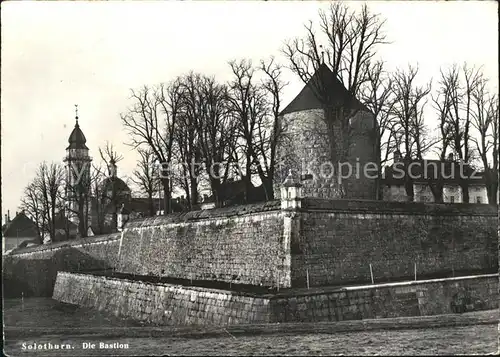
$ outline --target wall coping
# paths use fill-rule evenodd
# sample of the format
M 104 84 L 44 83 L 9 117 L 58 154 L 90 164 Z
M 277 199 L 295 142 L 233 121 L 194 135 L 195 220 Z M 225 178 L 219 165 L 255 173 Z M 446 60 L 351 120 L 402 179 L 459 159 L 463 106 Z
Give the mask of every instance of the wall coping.
M 404 202 L 352 199 L 324 199 L 307 197 L 302 199 L 302 208 L 294 209 L 300 212 L 324 212 L 347 213 L 382 214 L 391 213 L 395 214 L 418 215 L 467 216 L 486 216 L 497 217 L 499 208 L 488 204 L 443 204 L 412 202 Z M 226 218 L 250 215 L 281 210 L 281 200 L 273 200 L 260 203 L 186 212 L 132 220 L 127 223 L 123 231 L 133 228 L 192 222 L 215 218 Z M 36 252 L 51 251 L 62 249 L 66 247 L 76 247 L 91 244 L 98 244 L 109 241 L 120 239 L 123 232 L 84 238 L 24 248 L 3 256 L 21 256 Z
M 139 280 L 133 280 L 125 278 L 119 278 L 100 275 L 80 273 L 69 272 L 63 271 L 58 271 L 57 276 L 61 275 L 72 276 L 76 276 L 89 277 L 94 279 L 98 279 L 110 281 L 125 282 L 129 284 L 136 284 L 152 286 L 167 287 L 181 288 L 186 290 L 190 290 L 199 292 L 203 292 L 218 293 L 225 294 L 233 296 L 239 296 L 265 299 L 270 294 L 255 293 L 247 292 L 235 291 L 224 289 L 207 288 L 203 287 L 195 286 L 187 286 L 179 284 L 163 283 L 155 283 Z
M 488 274 L 466 276 L 445 278 L 429 279 L 413 281 L 408 281 L 385 283 L 370 285 L 364 285 L 341 287 L 315 287 L 308 290 L 304 288 L 297 289 L 295 292 L 291 290 L 274 294 L 275 297 L 305 296 L 314 295 L 320 295 L 353 291 L 358 291 L 380 289 L 395 287 L 406 287 L 445 282 L 454 282 L 477 279 L 482 279 L 499 278 L 500 274 L 498 273 L 494 273 Z
M 220 293 L 235 296 L 241 296 L 265 299 L 271 300 L 279 298 L 306 296 L 313 296 L 320 295 L 353 291 L 358 291 L 380 289 L 395 287 L 407 287 L 444 282 L 454 282 L 477 279 L 482 279 L 499 278 L 499 273 L 447 278 L 430 279 L 413 281 L 408 281 L 367 285 L 340 287 L 318 287 L 307 290 L 303 288 L 297 289 L 287 289 L 283 292 L 269 293 L 257 293 L 243 292 L 221 289 L 208 288 L 193 286 L 186 286 L 178 284 L 160 283 L 154 283 L 137 280 L 132 280 L 124 278 L 117 278 L 105 276 L 89 274 L 58 271 L 57 276 L 61 275 L 78 276 L 102 279 L 111 281 L 126 282 L 130 284 L 137 284 L 157 286 L 174 287 L 201 292 Z
M 281 210 L 281 200 L 273 200 L 259 203 L 218 208 L 206 210 L 200 210 L 178 213 L 172 213 L 167 215 L 142 218 L 131 220 L 124 226 L 124 231 L 131 228 L 135 228 L 171 224 L 185 223 L 217 218 L 227 218 L 277 211 Z
M 17 256 L 22 256 L 27 255 L 33 253 L 49 251 L 55 251 L 63 249 L 69 247 L 74 247 L 97 244 L 119 240 L 121 237 L 121 233 L 113 233 L 111 234 L 94 236 L 92 237 L 81 238 L 77 240 L 72 240 L 42 245 L 23 248 L 2 257 Z
M 310 211 L 319 211 L 355 213 L 366 213 L 375 214 L 390 213 L 420 215 L 452 215 L 457 216 L 461 215 L 474 216 L 497 216 L 497 207 L 489 204 L 457 203 L 445 203 L 439 204 L 435 203 L 413 202 L 382 201 L 378 200 L 346 199 L 326 199 L 305 197 L 302 202 L 302 207 L 301 211 L 309 212 Z

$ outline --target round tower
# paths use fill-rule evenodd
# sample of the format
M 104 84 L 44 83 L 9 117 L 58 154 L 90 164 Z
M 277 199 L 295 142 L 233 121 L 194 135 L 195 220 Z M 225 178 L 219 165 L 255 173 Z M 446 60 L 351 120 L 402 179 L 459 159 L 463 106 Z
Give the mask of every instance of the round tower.
M 90 170 L 92 158 L 89 155 L 89 150 L 86 144 L 86 139 L 78 123 L 78 113 L 76 113 L 75 121 L 75 126 L 68 139 L 69 145 L 66 149 L 66 155 L 64 159 L 66 174 L 66 186 L 65 186 L 67 218 L 78 227 L 79 235 L 85 234 L 86 230 L 85 223 L 89 206 L 90 190 Z
M 373 171 L 368 173 L 372 176 L 364 175 L 364 167 L 377 163 L 376 134 L 373 114 L 358 100 L 350 95 L 342 84 L 328 67 L 323 63 L 302 90 L 280 114 L 282 128 L 282 134 L 278 142 L 276 155 L 277 165 L 274 180 L 274 189 L 275 199 L 280 199 L 280 186 L 289 171 L 301 177 L 302 187 L 304 197 L 313 197 L 331 199 L 342 197 L 349 198 L 375 199 L 375 181 Z M 340 107 L 348 105 L 353 114 L 349 121 L 349 136 L 347 145 L 348 151 L 344 168 L 352 168 L 339 179 L 339 165 L 331 158 L 330 142 L 336 138 L 330 138 L 330 131 L 325 120 L 323 106 L 316 94 L 318 86 L 325 87 L 329 94 L 334 107 Z M 333 132 L 340 132 L 341 128 L 339 123 L 330 123 L 334 128 Z M 344 192 L 340 192 L 337 183 L 341 178 Z

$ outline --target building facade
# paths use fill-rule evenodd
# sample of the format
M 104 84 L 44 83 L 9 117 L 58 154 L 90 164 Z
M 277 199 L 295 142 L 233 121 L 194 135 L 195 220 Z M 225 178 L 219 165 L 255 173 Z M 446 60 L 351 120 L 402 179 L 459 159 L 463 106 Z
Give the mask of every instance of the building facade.
M 39 245 L 41 240 L 35 223 L 26 215 L 24 211 L 16 212 L 15 216 L 11 221 L 9 212 L 5 215 L 4 224 L 2 227 L 2 252 L 3 254 L 21 246 L 35 245 Z
M 413 193 L 413 202 L 436 202 L 437 193 L 442 190 L 442 203 L 463 203 L 463 190 L 468 189 L 469 203 L 489 204 L 484 173 L 475 171 L 470 165 L 460 163 L 460 161 L 454 160 L 452 154 L 445 160 L 404 160 L 398 150 L 394 156 L 394 163 L 385 169 L 382 180 L 383 199 L 387 201 L 411 201 L 411 193 Z

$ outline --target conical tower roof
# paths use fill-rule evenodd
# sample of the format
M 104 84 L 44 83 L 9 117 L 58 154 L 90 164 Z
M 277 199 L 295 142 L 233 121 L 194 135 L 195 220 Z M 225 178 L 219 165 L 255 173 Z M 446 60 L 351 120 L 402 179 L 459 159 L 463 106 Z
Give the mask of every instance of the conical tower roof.
M 77 118 L 75 126 L 69 137 L 68 141 L 70 145 L 66 148 L 69 149 L 89 149 L 86 145 L 86 139 L 82 131 L 79 126 L 78 122 Z
M 318 85 L 324 86 L 328 89 L 330 96 L 336 105 L 350 102 L 352 109 L 359 110 L 370 111 L 357 99 L 352 97 L 352 96 L 327 65 L 323 63 L 320 66 L 301 91 L 281 113 L 281 115 L 306 110 L 323 108 L 321 101 L 318 99 L 316 94 Z

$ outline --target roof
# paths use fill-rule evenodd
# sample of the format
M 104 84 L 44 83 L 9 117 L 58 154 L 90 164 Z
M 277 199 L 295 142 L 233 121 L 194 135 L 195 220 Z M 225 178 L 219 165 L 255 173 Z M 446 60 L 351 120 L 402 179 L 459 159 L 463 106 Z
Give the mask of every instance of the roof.
M 414 183 L 428 183 L 441 181 L 445 184 L 460 184 L 463 177 L 467 178 L 470 185 L 485 183 L 485 177 L 484 172 L 476 172 L 469 164 L 462 164 L 458 161 L 444 160 L 434 160 L 425 159 L 421 160 L 401 160 L 386 168 L 382 182 L 389 185 L 403 185 L 405 180 L 404 177 L 405 173 L 411 173 L 411 178 Z
M 31 237 L 35 238 L 39 236 L 38 235 L 36 225 L 28 216 L 22 211 L 16 215 L 13 220 L 8 223 L 4 225 L 3 234 L 4 237 Z
M 104 194 L 111 190 L 119 194 L 120 193 L 126 192 L 130 193 L 131 191 L 128 185 L 121 179 L 115 176 L 112 176 L 105 178 L 102 183 L 103 193 Z
M 86 145 L 86 139 L 82 131 L 79 126 L 78 122 L 78 118 L 75 125 L 75 126 L 69 137 L 68 141 L 70 145 L 66 148 L 69 149 L 89 149 Z
M 280 114 L 281 115 L 304 110 L 315 109 L 322 109 L 323 107 L 320 100 L 317 97 L 315 88 L 325 85 L 328 89 L 330 91 L 333 104 L 337 105 L 345 103 L 349 101 L 353 109 L 368 111 L 370 110 L 357 99 L 353 97 L 326 64 L 322 64 L 310 79 L 301 91 Z
M 77 225 L 64 216 L 64 211 L 61 210 L 56 216 L 55 223 L 55 229 L 60 229 L 67 230 L 65 229 L 73 230 L 78 228 Z
M 134 212 L 149 213 L 150 207 L 150 203 L 148 198 L 134 197 L 130 199 L 130 201 L 126 203 L 125 207 L 130 211 L 128 212 Z
M 149 198 L 145 197 L 132 197 L 129 201 L 125 202 L 124 208 L 130 213 L 134 212 L 137 213 L 142 213 L 149 216 L 150 210 L 150 203 Z M 153 202 L 153 208 L 154 212 L 155 212 L 163 208 L 165 204 L 165 200 L 163 198 L 159 199 L 154 197 Z M 183 212 L 184 208 L 175 198 L 171 198 L 171 207 L 174 212 Z
M 220 189 L 220 201 L 224 201 L 230 205 L 234 204 L 243 203 L 245 196 L 246 188 L 246 184 L 244 180 L 240 179 L 241 180 L 229 181 L 221 184 Z M 257 202 L 264 201 L 266 196 L 264 187 L 262 184 L 256 187 L 251 183 L 250 184 L 248 195 L 248 203 L 253 203 Z M 202 203 L 205 204 L 215 202 L 215 197 L 212 195 L 204 199 Z

